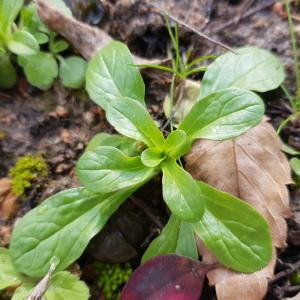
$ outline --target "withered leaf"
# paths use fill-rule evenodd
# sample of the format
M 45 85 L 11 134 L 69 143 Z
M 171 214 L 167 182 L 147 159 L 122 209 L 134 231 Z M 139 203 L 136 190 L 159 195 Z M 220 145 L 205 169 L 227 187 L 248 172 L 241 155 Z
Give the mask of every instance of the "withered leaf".
M 222 141 L 200 140 L 194 144 L 192 150 L 186 157 L 186 168 L 195 178 L 203 180 L 221 190 L 232 194 L 246 201 L 255 207 L 269 222 L 274 246 L 280 248 L 286 246 L 287 226 L 284 219 L 290 215 L 288 190 L 286 185 L 292 182 L 290 169 L 287 159 L 281 151 L 282 144 L 272 126 L 264 119 L 261 124 L 250 130 L 245 134 L 233 140 Z M 216 286 L 217 295 L 219 300 L 243 299 L 252 300 L 258 300 L 262 299 L 267 290 L 267 278 L 273 275 L 275 253 L 273 259 L 265 269 L 252 274 L 239 274 L 224 268 L 219 268 L 209 272 L 208 276 L 211 284 Z M 208 262 L 214 261 L 211 254 L 207 251 L 202 249 L 203 261 Z M 249 295 L 249 286 L 252 291 Z

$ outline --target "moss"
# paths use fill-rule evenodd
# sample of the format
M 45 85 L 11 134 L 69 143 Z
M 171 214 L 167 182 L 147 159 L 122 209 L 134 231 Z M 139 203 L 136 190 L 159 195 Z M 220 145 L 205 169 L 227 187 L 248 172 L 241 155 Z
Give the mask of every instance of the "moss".
M 12 179 L 12 189 L 13 193 L 19 196 L 24 195 L 26 189 L 30 187 L 32 182 L 43 177 L 47 177 L 48 173 L 48 168 L 46 163 L 41 156 L 26 155 L 19 158 L 18 159 L 14 167 L 10 168 L 9 175 Z
M 129 263 L 121 264 L 97 263 L 96 267 L 100 273 L 99 277 L 98 282 L 104 294 L 106 300 L 116 300 L 120 298 L 120 294 L 122 286 L 127 282 L 132 273 L 132 269 Z

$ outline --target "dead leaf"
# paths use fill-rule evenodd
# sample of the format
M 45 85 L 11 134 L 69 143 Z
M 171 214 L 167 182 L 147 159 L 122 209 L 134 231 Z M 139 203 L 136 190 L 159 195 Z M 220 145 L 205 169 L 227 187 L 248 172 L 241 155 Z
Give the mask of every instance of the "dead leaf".
M 98 28 L 90 26 L 84 23 L 79 21 L 72 17 L 66 15 L 57 9 L 46 0 L 37 0 L 36 3 L 37 3 L 38 13 L 43 22 L 52 30 L 58 33 L 66 39 L 72 46 L 75 49 L 87 60 L 91 59 L 96 53 L 111 42 L 114 41 L 112 37 L 102 30 Z M 159 64 L 167 60 L 150 60 L 135 56 L 134 59 L 137 64 Z
M 13 216 L 15 215 L 18 210 L 19 206 L 18 197 L 12 193 L 11 189 L 12 187 L 11 179 L 7 178 L 2 178 L 4 179 L 0 179 L 0 217 L 1 217 L 5 220 L 9 219 Z
M 264 119 L 262 123 L 242 136 L 232 140 L 222 141 L 200 140 L 194 144 L 191 152 L 186 157 L 186 168 L 195 178 L 203 180 L 221 190 L 232 194 L 246 201 L 255 207 L 269 222 L 274 246 L 280 248 L 285 247 L 287 235 L 287 226 L 284 218 L 290 217 L 289 197 L 286 185 L 292 183 L 290 168 L 287 159 L 281 151 L 282 144 L 272 126 Z M 272 277 L 275 261 L 275 254 L 273 259 L 267 267 L 260 271 L 252 274 L 239 274 L 224 268 L 219 268 L 209 272 L 208 277 L 211 285 L 216 285 L 218 300 L 246 299 L 251 300 L 261 300 L 267 291 L 267 277 Z M 204 262 L 212 262 L 212 255 L 202 250 Z

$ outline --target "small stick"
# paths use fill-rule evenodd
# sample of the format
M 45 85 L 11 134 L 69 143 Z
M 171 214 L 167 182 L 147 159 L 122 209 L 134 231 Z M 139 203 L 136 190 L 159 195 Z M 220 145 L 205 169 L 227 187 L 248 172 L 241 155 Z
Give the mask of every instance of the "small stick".
M 234 53 L 236 53 L 232 48 L 223 43 L 216 40 L 201 32 L 194 27 L 180 20 L 176 17 L 172 15 L 164 9 L 152 3 L 148 0 L 146 0 L 147 4 L 157 9 L 163 14 L 169 17 L 175 21 L 177 23 L 185 27 L 194 32 L 198 35 L 217 45 L 230 51 Z

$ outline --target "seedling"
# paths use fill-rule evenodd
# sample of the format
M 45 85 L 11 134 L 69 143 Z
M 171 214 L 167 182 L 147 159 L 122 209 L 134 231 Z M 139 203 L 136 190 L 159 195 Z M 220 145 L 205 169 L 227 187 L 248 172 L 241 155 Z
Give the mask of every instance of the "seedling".
M 293 52 L 294 65 L 294 72 L 296 79 L 296 90 L 295 95 L 292 95 L 287 88 L 283 84 L 281 85 L 282 89 L 290 103 L 291 107 L 292 113 L 289 117 L 282 121 L 277 131 L 278 135 L 284 127 L 289 123 L 298 119 L 299 119 L 300 115 L 300 76 L 299 61 L 298 54 L 299 56 L 297 41 L 295 34 L 293 22 L 291 12 L 290 5 L 290 1 L 288 0 L 284 0 L 285 5 L 288 18 L 288 22 L 291 41 L 292 48 Z
M 13 87 L 17 81 L 17 73 L 13 61 L 17 60 L 17 62 L 22 68 L 28 81 L 34 86 L 43 89 L 47 89 L 51 87 L 55 79 L 59 76 L 66 87 L 73 88 L 79 88 L 83 86 L 86 67 L 86 63 L 81 57 L 75 56 L 65 58 L 60 54 L 69 48 L 69 44 L 47 28 L 40 19 L 37 13 L 36 5 L 32 4 L 23 7 L 23 0 L 3 0 L 0 4 L 0 87 L 7 88 Z M 62 10 L 67 14 L 71 14 L 71 12 L 62 0 L 57 0 L 52 3 Z M 46 49 L 48 45 L 48 52 L 41 49 Z
M 15 268 L 20 272 L 32 277 L 40 277 L 46 275 L 52 257 L 58 257 L 60 261 L 57 270 L 63 270 L 80 257 L 91 239 L 102 229 L 110 217 L 129 196 L 154 177 L 162 172 L 163 197 L 172 214 L 160 237 L 154 240 L 144 255 L 143 261 L 163 253 L 177 253 L 193 257 L 198 257 L 194 234 L 198 235 L 207 247 L 224 265 L 241 272 L 251 272 L 261 269 L 269 262 L 272 252 L 272 247 L 268 223 L 256 210 L 246 203 L 229 194 L 221 192 L 203 182 L 195 180 L 176 162 L 189 151 L 194 140 L 201 138 L 220 140 L 229 139 L 241 135 L 260 122 L 264 112 L 264 105 L 259 96 L 249 90 L 263 91 L 279 86 L 284 78 L 282 67 L 275 57 L 265 50 L 254 48 L 245 48 L 238 51 L 239 55 L 228 53 L 218 58 L 208 69 L 204 76 L 199 99 L 175 131 L 165 137 L 152 119 L 146 108 L 144 100 L 145 88 L 141 75 L 133 63 L 132 57 L 126 46 L 118 42 L 113 42 L 98 53 L 89 64 L 86 77 L 87 90 L 92 100 L 105 110 L 108 122 L 122 135 L 101 135 L 94 139 L 77 163 L 77 174 L 83 187 L 63 191 L 51 197 L 27 214 L 17 225 L 13 232 L 10 247 L 10 252 Z

